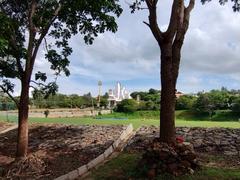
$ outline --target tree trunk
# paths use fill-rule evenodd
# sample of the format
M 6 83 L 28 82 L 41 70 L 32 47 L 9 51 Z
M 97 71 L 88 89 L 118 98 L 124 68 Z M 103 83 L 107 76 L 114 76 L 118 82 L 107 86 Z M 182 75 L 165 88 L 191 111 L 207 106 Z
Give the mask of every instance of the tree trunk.
M 160 120 L 160 140 L 163 142 L 170 143 L 175 142 L 175 98 L 176 84 L 176 80 L 172 72 L 173 68 L 172 44 L 170 43 L 167 45 L 163 45 L 161 48 L 161 99 Z
M 16 154 L 17 158 L 25 157 L 27 155 L 28 145 L 28 116 L 29 106 L 28 108 L 29 102 L 29 83 L 25 82 L 22 82 L 22 86 L 20 99 L 18 113 L 18 131 L 17 148 L 17 152 Z

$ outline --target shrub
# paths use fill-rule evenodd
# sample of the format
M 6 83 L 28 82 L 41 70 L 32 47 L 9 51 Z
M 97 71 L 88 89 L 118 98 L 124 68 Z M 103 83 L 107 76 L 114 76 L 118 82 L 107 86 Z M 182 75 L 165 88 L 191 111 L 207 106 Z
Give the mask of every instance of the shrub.
M 44 113 L 45 117 L 47 118 L 50 112 L 49 110 L 45 110 Z
M 118 112 L 132 113 L 136 111 L 137 111 L 138 107 L 138 106 L 137 102 L 133 99 L 126 99 L 122 101 L 117 105 L 117 106 L 115 110 Z
M 193 104 L 195 103 L 196 99 L 196 97 L 186 95 L 182 95 L 184 96 L 181 96 L 177 99 L 176 104 L 176 110 L 189 110 L 193 108 Z
M 240 97 L 235 99 L 234 99 L 231 105 L 231 110 L 236 113 L 240 113 Z

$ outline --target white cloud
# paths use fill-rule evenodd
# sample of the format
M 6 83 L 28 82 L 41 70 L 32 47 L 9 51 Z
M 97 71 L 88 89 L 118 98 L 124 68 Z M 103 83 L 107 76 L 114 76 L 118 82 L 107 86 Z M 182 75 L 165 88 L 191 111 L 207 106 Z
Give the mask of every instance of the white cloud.
M 106 33 L 96 38 L 93 45 L 89 46 L 85 45 L 80 35 L 73 37 L 70 44 L 73 48 L 73 53 L 70 59 L 71 61 L 70 67 L 71 75 L 69 78 L 62 77 L 59 79 L 60 91 L 65 93 L 76 93 L 80 92 L 82 94 L 89 91 L 95 91 L 95 82 L 102 80 L 107 83 L 104 88 L 108 88 L 115 85 L 112 83 L 118 80 L 123 81 L 138 81 L 133 85 L 129 85 L 133 89 L 145 89 L 149 87 L 159 87 L 160 55 L 159 48 L 148 27 L 141 22 L 148 19 L 147 10 L 131 14 L 126 4 L 123 1 L 124 13 L 118 20 L 119 30 L 116 34 Z M 232 11 L 231 4 L 226 4 L 226 6 L 220 6 L 216 0 L 203 6 L 198 1 L 191 15 L 191 20 L 189 29 L 187 33 L 182 52 L 182 59 L 180 73 L 180 78 L 178 82 L 178 88 L 182 89 L 187 92 L 210 88 L 217 88 L 227 84 L 229 87 L 239 88 L 240 78 L 239 68 L 240 66 L 240 59 L 239 55 L 240 49 L 240 14 Z M 167 0 L 159 2 L 158 9 L 159 25 L 165 30 L 169 21 L 171 2 Z M 42 46 L 36 62 L 35 71 L 41 70 L 49 74 L 53 73 L 49 69 L 49 65 L 44 58 L 44 51 Z M 148 79 L 154 83 L 145 85 L 142 79 Z M 226 84 L 222 77 L 228 78 L 231 83 Z

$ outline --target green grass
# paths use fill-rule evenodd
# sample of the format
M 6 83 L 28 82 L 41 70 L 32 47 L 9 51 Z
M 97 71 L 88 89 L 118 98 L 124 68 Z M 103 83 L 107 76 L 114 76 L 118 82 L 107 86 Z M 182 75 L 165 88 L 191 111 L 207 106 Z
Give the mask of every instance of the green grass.
M 159 126 L 159 112 L 157 111 L 152 111 L 154 112 L 148 111 L 142 111 L 131 114 L 117 113 L 99 116 L 98 117 L 103 119 L 98 119 L 91 117 L 86 117 L 78 118 L 80 117 L 70 118 L 30 118 L 30 123 L 59 123 L 63 124 L 84 125 L 90 125 L 94 124 L 99 125 L 127 125 L 131 123 L 133 124 L 134 128 L 137 128 L 143 125 L 149 126 L 152 125 Z M 230 121 L 230 119 L 229 118 L 224 121 L 214 121 L 207 119 L 201 119 L 201 118 L 197 121 L 198 117 L 192 117 L 192 114 L 188 113 L 185 112 L 187 111 L 177 111 L 176 114 L 176 126 L 195 127 L 217 127 L 236 128 L 240 128 L 240 122 L 236 121 Z M 8 116 L 11 122 L 17 122 L 17 117 L 12 116 Z M 6 116 L 2 115 L 0 118 L 2 120 L 6 119 Z M 121 119 L 115 120 L 112 118 L 124 118 L 126 119 Z M 184 116 L 182 115 L 185 114 Z
M 93 170 L 91 174 L 86 179 L 90 178 L 95 179 L 101 180 L 102 179 L 131 179 L 129 178 L 136 179 L 145 179 L 138 176 L 142 173 L 136 170 L 137 163 L 141 156 L 141 154 L 135 154 L 137 153 L 132 154 L 128 153 L 121 153 L 119 156 L 113 159 L 97 169 L 98 170 Z M 234 180 L 240 179 L 240 169 L 215 168 L 213 167 L 204 167 L 197 171 L 192 175 L 187 175 L 179 177 L 174 177 L 170 175 L 162 175 L 157 177 L 157 179 L 166 180 L 201 180 L 206 179 L 217 180 L 219 179 L 224 180 L 236 179 Z M 138 178 L 133 178 L 136 177 Z

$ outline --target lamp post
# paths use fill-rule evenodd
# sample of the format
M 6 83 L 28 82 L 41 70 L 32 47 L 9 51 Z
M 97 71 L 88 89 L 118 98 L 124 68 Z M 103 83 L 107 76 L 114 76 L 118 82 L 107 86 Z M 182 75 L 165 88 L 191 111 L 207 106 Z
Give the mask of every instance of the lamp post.
M 102 81 L 98 81 L 98 87 L 99 87 L 98 91 L 99 89 L 98 94 L 98 105 L 96 106 L 100 107 L 100 102 L 101 98 L 99 97 L 101 97 L 101 93 Z

